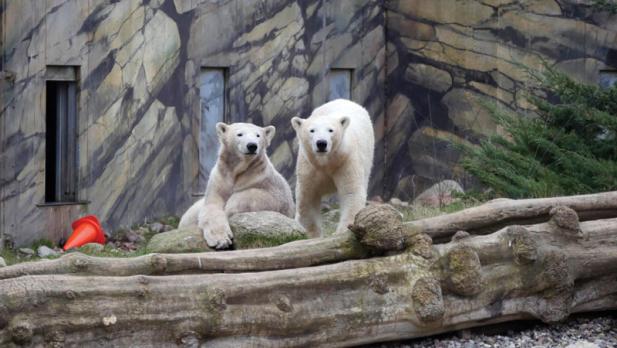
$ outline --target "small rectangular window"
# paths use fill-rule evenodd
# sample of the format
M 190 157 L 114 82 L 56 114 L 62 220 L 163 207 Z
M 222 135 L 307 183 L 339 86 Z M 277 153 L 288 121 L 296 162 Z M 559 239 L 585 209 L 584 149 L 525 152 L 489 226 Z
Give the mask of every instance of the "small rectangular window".
M 226 86 L 226 68 L 202 68 L 199 77 L 198 81 L 200 100 L 200 124 L 199 147 L 199 180 L 197 188 L 198 193 L 204 192 L 210 172 L 216 162 L 218 155 L 218 140 L 215 127 L 216 122 L 226 122 L 226 101 L 227 97 Z
M 599 83 L 601 88 L 603 88 L 607 89 L 612 87 L 613 86 L 617 85 L 617 70 L 601 70 L 600 73 L 600 79 Z
M 49 67 L 46 76 L 46 152 L 45 175 L 45 202 L 77 202 L 77 83 L 75 79 L 75 67 Z
M 328 84 L 329 88 L 328 101 L 341 98 L 351 100 L 352 82 L 352 69 L 331 69 L 328 74 Z

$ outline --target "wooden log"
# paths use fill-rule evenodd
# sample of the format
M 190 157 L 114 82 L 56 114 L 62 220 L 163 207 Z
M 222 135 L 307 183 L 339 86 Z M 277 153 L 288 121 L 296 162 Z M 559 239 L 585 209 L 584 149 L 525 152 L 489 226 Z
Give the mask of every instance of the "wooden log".
M 379 230 L 374 233 L 375 237 L 368 237 L 365 241 L 372 253 L 355 240 L 351 233 L 338 234 L 327 238 L 299 241 L 272 248 L 240 251 L 232 251 L 184 254 L 153 254 L 132 258 L 112 258 L 94 257 L 76 253 L 69 254 L 55 260 L 20 264 L 10 267 L 0 268 L 0 280 L 24 275 L 69 274 L 111 276 L 180 274 L 259 271 L 305 267 L 363 258 L 389 250 L 401 250 L 412 244 L 418 249 L 430 247 L 431 238 L 436 242 L 444 242 L 461 230 L 474 234 L 492 233 L 502 227 L 505 223 L 518 224 L 534 223 L 548 221 L 551 209 L 559 205 L 570 207 L 579 215 L 596 218 L 617 217 L 617 191 L 603 193 L 577 196 L 518 200 L 501 199 L 455 213 L 403 223 L 402 227 L 400 218 L 394 209 L 389 210 L 389 221 L 384 221 Z M 374 238 L 376 243 L 391 244 L 383 247 L 372 246 L 369 238 Z M 364 218 L 370 219 L 371 205 L 364 210 Z M 386 240 L 386 236 L 391 236 L 390 241 Z M 381 230 L 390 232 L 381 234 Z
M 364 248 L 381 256 L 308 267 L 232 273 L 164 275 L 101 276 L 54 274 L 13 277 L 0 280 L 0 346 L 34 346 L 47 345 L 84 346 L 93 345 L 126 346 L 204 345 L 211 347 L 267 346 L 272 347 L 317 346 L 346 346 L 425 336 L 465 328 L 513 320 L 535 318 L 548 322 L 563 320 L 572 312 L 617 309 L 617 218 L 580 222 L 574 210 L 564 206 L 553 207 L 550 221 L 529 226 L 512 225 L 487 235 L 474 236 L 461 233 L 449 243 L 432 245 L 427 235 L 421 232 L 410 235 L 390 206 L 373 206 L 361 211 L 351 229 Z

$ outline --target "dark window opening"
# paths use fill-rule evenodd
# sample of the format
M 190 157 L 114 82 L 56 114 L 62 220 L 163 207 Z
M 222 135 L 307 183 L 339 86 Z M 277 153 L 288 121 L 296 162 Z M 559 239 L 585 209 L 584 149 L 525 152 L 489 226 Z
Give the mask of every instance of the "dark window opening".
M 77 198 L 77 114 L 77 87 L 75 81 L 48 81 L 46 83 L 46 152 L 45 175 L 45 202 L 75 202 Z
M 210 172 L 214 165 L 218 156 L 218 139 L 215 126 L 217 122 L 227 122 L 227 73 L 226 68 L 214 68 L 206 67 L 201 69 L 198 80 L 198 84 L 200 100 L 200 121 L 199 143 L 198 147 L 199 151 L 199 178 L 196 191 L 201 194 L 205 191 L 206 186 Z
M 331 69 L 328 74 L 328 86 L 329 90 L 328 97 L 327 101 L 330 101 L 341 98 L 351 100 L 352 98 L 352 69 L 340 69 Z

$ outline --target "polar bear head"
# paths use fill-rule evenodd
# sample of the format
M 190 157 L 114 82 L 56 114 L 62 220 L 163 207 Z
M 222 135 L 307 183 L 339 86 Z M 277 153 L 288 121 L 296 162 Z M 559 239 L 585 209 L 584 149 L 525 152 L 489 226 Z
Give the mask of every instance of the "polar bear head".
M 216 126 L 217 135 L 221 144 L 223 151 L 232 152 L 242 158 L 248 158 L 264 154 L 266 148 L 270 145 L 275 133 L 275 126 L 259 127 L 253 124 L 247 123 L 240 123 L 226 124 L 220 121 Z
M 319 117 L 310 117 L 307 119 L 302 119 L 298 117 L 294 117 L 291 122 L 304 149 L 310 151 L 317 156 L 325 156 L 330 153 L 336 151 L 339 147 L 342 141 L 345 132 L 350 122 L 350 118 L 347 116 L 324 115 Z

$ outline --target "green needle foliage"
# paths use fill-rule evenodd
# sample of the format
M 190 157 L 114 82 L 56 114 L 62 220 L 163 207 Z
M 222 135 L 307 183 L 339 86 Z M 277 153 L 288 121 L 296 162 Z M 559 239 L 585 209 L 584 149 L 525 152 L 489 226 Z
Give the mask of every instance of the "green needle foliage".
M 617 1 L 615 0 L 592 0 L 592 6 L 595 10 L 600 11 L 606 11 L 610 13 L 611 14 L 617 14 Z
M 617 86 L 607 89 L 580 84 L 563 74 L 549 68 L 542 76 L 535 76 L 550 95 L 549 99 L 532 98 L 531 102 L 538 107 L 538 116 L 516 115 L 494 105 L 485 105 L 509 136 L 496 135 L 483 141 L 477 146 L 464 146 L 463 167 L 486 185 L 494 190 L 497 195 L 517 198 L 580 194 L 617 189 Z

